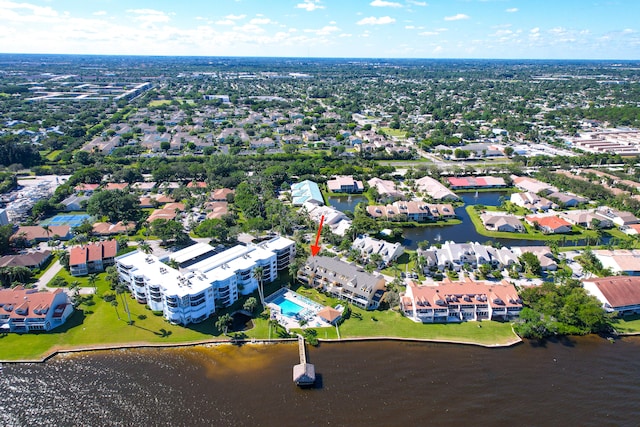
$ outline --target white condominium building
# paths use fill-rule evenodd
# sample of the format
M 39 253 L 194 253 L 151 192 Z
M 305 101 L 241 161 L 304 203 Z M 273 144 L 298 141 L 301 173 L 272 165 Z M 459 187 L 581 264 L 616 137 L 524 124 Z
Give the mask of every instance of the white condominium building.
M 161 262 L 157 257 L 139 252 L 134 252 L 118 257 L 116 261 L 121 280 L 127 283 L 132 293 L 138 302 L 146 304 L 154 311 L 162 311 L 166 319 L 172 322 L 183 324 L 200 322 L 215 312 L 215 308 L 229 306 L 238 300 L 239 295 L 249 295 L 257 289 L 258 281 L 254 276 L 255 269 L 261 266 L 263 283 L 273 282 L 277 277 L 277 271 L 287 267 L 295 255 L 295 242 L 281 237 L 276 237 L 270 241 L 248 246 L 238 245 L 222 252 L 207 251 L 202 244 L 194 245 L 174 253 L 170 256 L 182 266 L 177 270 Z
M 132 294 L 139 303 L 147 304 L 152 311 L 162 311 L 165 318 L 170 322 L 184 325 L 203 321 L 215 312 L 215 303 L 213 287 L 206 277 L 192 272 L 183 273 L 163 263 L 155 256 L 136 251 L 121 256 L 116 259 L 117 268 L 121 280 L 127 284 Z

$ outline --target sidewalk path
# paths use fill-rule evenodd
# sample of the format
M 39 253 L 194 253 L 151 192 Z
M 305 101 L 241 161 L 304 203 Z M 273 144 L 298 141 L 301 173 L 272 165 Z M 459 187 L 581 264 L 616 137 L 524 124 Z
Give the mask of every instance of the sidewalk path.
M 35 285 L 38 289 L 46 289 L 49 282 L 57 275 L 59 271 L 63 268 L 58 259 L 53 264 L 40 278 Z

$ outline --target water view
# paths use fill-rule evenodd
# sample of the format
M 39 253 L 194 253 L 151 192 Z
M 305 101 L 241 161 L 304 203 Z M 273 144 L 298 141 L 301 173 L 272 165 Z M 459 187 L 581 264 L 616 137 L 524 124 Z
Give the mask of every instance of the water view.
M 343 212 L 348 211 L 354 212 L 355 208 L 359 203 L 363 203 L 367 204 L 368 200 L 365 196 L 357 195 L 347 195 L 343 196 L 328 196 L 329 204 L 338 210 Z
M 0 381 L 0 424 L 7 426 L 44 425 L 266 425 L 350 425 L 385 426 L 409 424 L 456 425 L 472 419 L 475 426 L 516 425 L 636 426 L 640 411 L 640 386 L 634 373 L 640 371 L 640 338 L 627 338 L 611 343 L 598 337 L 586 337 L 541 344 L 528 342 L 509 349 L 494 349 L 446 344 L 389 342 L 325 344 L 310 349 L 309 356 L 319 375 L 319 387 L 309 390 L 299 390 L 291 381 L 291 370 L 298 357 L 296 344 L 201 347 L 159 350 L 128 350 L 57 357 L 44 364 L 5 365 Z
M 542 240 L 536 240 L 518 239 L 518 233 L 513 233 L 514 238 L 496 238 L 484 236 L 477 232 L 465 208 L 469 205 L 500 206 L 503 197 L 509 197 L 507 192 L 501 191 L 494 191 L 473 193 L 475 192 L 459 193 L 465 205 L 456 208 L 455 213 L 462 223 L 454 225 L 403 228 L 403 233 L 404 239 L 402 244 L 409 249 L 416 249 L 421 241 L 427 241 L 431 244 L 441 243 L 446 241 L 463 242 L 476 242 L 483 243 L 489 241 L 498 242 L 504 246 L 534 246 L 547 244 L 547 242 Z M 583 245 L 587 243 L 584 240 L 566 241 L 566 246 L 573 245 Z M 606 242 L 607 239 L 602 239 Z

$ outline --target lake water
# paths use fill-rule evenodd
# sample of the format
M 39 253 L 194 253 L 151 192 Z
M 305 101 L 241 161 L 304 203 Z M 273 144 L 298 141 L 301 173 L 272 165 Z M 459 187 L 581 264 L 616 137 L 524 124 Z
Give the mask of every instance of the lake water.
M 328 200 L 330 205 L 334 207 L 338 210 L 342 212 L 349 211 L 353 212 L 358 203 L 368 203 L 368 199 L 361 195 L 346 195 L 338 197 L 334 196 L 328 196 Z
M 481 235 L 476 230 L 468 214 L 464 206 L 471 205 L 497 206 L 501 204 L 501 197 L 508 197 L 506 192 L 496 191 L 490 192 L 478 192 L 477 197 L 475 192 L 459 193 L 465 205 L 455 209 L 456 215 L 463 222 L 457 225 L 437 226 L 404 228 L 403 233 L 404 239 L 402 244 L 409 249 L 416 249 L 421 241 L 427 241 L 431 244 L 448 241 L 453 241 L 458 243 L 467 242 L 476 242 L 483 243 L 488 241 L 499 242 L 504 246 L 534 246 L 547 244 L 547 242 L 542 240 L 535 240 L 517 239 L 518 233 L 513 233 L 514 238 L 494 238 Z M 582 240 L 567 241 L 565 245 L 582 245 L 586 243 Z
M 449 426 L 471 423 L 475 426 L 517 425 L 522 426 L 636 426 L 640 417 L 640 338 L 627 338 L 611 343 L 596 336 L 543 344 L 527 343 L 504 349 L 489 349 L 471 346 L 423 343 L 377 342 L 323 344 L 309 351 L 310 361 L 315 364 L 320 383 L 317 389 L 299 390 L 292 382 L 292 366 L 298 361 L 297 346 L 292 344 L 201 347 L 178 349 L 129 350 L 89 353 L 57 357 L 44 364 L 4 365 L 4 373 L 0 375 L 0 426 L 114 425 L 229 426 L 311 426 L 315 425 L 366 426 L 428 425 Z

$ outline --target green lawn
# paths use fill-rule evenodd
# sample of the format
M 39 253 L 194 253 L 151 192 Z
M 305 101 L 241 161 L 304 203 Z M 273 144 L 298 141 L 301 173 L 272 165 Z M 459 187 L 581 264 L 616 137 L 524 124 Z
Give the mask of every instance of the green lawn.
M 392 137 L 405 138 L 406 136 L 406 132 L 402 130 L 398 129 L 394 129 L 387 127 L 381 127 L 380 130 L 384 132 L 387 135 Z
M 467 322 L 456 324 L 423 324 L 414 322 L 394 311 L 366 311 L 354 308 L 351 318 L 340 326 L 340 334 L 342 338 L 371 337 L 391 337 L 451 341 L 489 345 L 502 345 L 512 343 L 519 339 L 512 330 L 511 324 L 491 321 L 475 322 Z
M 166 105 L 171 104 L 172 101 L 170 100 L 153 100 L 149 102 L 148 106 L 151 107 Z
M 58 155 L 62 153 L 64 151 L 62 150 L 55 150 L 46 155 L 46 159 L 50 161 L 54 161 Z
M 623 334 L 627 334 L 640 333 L 640 316 L 637 315 L 633 316 L 627 316 L 613 320 L 613 326 L 618 333 Z
M 527 224 L 523 222 L 527 233 L 516 233 L 489 231 L 483 225 L 478 212 L 475 210 L 473 205 L 465 207 L 465 208 L 477 231 L 481 235 L 496 238 L 505 238 L 529 240 L 535 240 L 558 241 L 565 239 L 568 241 L 590 238 L 595 240 L 597 236 L 596 230 L 579 230 L 576 226 L 573 227 L 574 231 L 570 234 L 543 234 L 542 232 L 534 230 Z
M 109 289 L 103 272 L 97 281 L 98 295 L 93 297 L 93 304 L 82 304 L 65 324 L 51 332 L 22 334 L 0 334 L 0 360 L 38 359 L 56 350 L 100 346 L 130 345 L 152 343 L 187 343 L 208 340 L 229 340 L 215 326 L 217 315 L 199 324 L 184 327 L 170 324 L 161 316 L 156 316 L 145 306 L 126 296 L 133 324 L 128 324 L 123 302 L 119 297 L 117 308 L 103 301 L 99 296 Z M 377 337 L 399 337 L 455 341 L 488 345 L 505 344 L 518 340 L 509 324 L 493 322 L 455 324 L 447 325 L 438 324 L 428 325 L 418 324 L 392 311 L 365 311 L 353 307 L 353 315 L 340 326 L 340 338 Z M 264 339 L 282 337 L 282 328 L 269 327 L 268 314 L 265 312 L 253 320 L 254 328 L 237 334 L 238 337 Z M 297 292 L 325 305 L 334 306 L 341 301 L 302 287 L 297 287 Z M 316 328 L 318 339 L 334 339 L 338 337 L 335 328 Z M 288 276 L 266 286 L 265 293 L 270 294 L 288 281 Z M 241 307 L 242 300 L 223 312 L 231 312 Z M 84 286 L 88 285 L 87 278 L 74 278 Z

